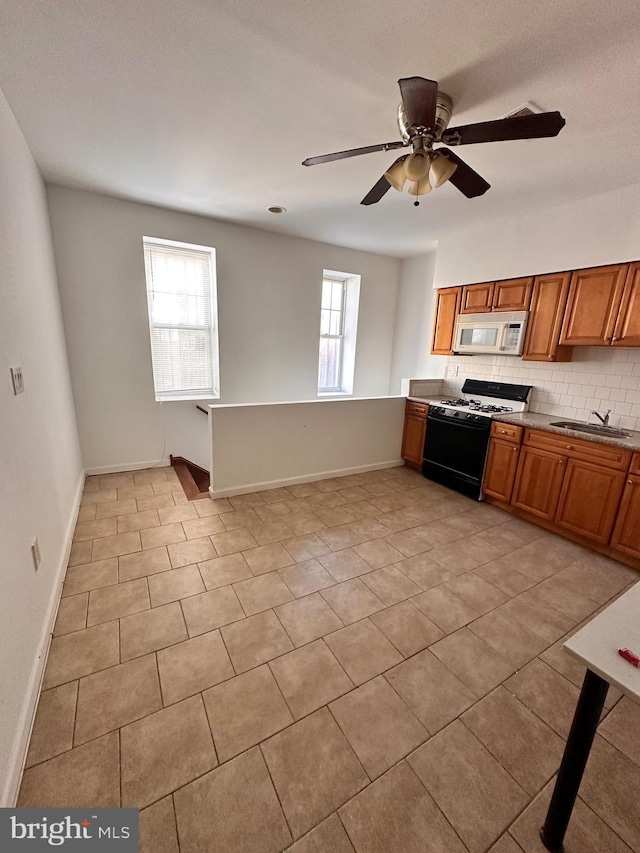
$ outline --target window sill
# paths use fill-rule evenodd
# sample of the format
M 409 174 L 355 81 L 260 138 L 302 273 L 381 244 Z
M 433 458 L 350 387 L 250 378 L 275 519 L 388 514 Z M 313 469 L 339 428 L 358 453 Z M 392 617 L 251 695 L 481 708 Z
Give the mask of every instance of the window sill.
M 323 392 L 318 391 L 317 394 L 318 397 L 344 397 L 353 396 L 353 392 L 343 391 L 321 391 Z
M 220 399 L 220 395 L 206 394 L 200 394 L 196 395 L 181 395 L 162 397 L 155 397 L 156 402 L 165 403 L 170 402 L 193 401 L 216 401 Z

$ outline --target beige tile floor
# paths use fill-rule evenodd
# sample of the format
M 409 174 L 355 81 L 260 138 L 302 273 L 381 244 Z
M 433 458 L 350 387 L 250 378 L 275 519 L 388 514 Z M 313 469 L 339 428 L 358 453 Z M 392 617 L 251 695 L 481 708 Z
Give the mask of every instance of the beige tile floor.
M 539 832 L 584 672 L 561 650 L 561 640 L 639 577 L 632 570 L 490 507 L 459 496 L 402 467 L 218 500 L 188 503 L 172 470 L 163 469 L 88 477 L 20 794 L 21 806 L 134 806 L 140 808 L 143 853 L 411 853 L 539 853 Z M 566 853 L 640 852 L 640 708 L 611 690 L 565 846 Z

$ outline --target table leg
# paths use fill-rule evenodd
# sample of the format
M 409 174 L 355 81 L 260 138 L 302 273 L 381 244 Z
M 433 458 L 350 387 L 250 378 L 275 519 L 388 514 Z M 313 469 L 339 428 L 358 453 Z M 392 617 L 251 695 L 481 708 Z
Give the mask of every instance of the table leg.
M 567 829 L 600 718 L 609 686 L 608 682 L 593 672 L 587 669 L 552 796 L 544 824 L 540 831 L 540 837 L 545 848 L 553 853 L 562 853 L 564 837 Z

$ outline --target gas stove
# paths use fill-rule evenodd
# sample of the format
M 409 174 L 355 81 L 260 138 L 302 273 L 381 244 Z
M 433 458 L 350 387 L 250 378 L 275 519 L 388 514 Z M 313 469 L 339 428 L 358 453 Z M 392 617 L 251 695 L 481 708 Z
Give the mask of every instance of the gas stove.
M 525 412 L 528 408 L 531 386 L 466 379 L 462 388 L 462 397 L 453 399 L 445 399 L 438 403 L 429 405 L 423 459 L 423 475 L 478 500 L 482 498 L 482 481 L 491 427 L 491 420 L 507 412 Z
M 457 409 L 463 408 L 471 412 L 479 412 L 485 414 L 489 414 L 493 416 L 499 413 L 514 412 L 513 406 L 498 405 L 491 403 L 487 403 L 480 400 L 471 398 L 467 399 L 463 398 L 448 400 L 442 400 L 439 404 L 443 407 Z
M 435 409 L 442 413 L 452 410 L 458 411 L 458 417 L 472 413 L 476 416 L 467 419 L 477 421 L 481 417 L 490 419 L 509 412 L 523 412 L 528 410 L 530 390 L 532 386 L 517 385 L 509 383 L 499 383 L 468 379 L 464 383 L 462 390 L 463 397 L 449 399 L 443 399 L 439 404 L 435 404 Z

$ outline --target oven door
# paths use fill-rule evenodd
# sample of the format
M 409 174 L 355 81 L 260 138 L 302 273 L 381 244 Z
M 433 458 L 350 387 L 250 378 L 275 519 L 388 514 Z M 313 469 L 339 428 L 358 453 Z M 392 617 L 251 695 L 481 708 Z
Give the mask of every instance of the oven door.
M 481 487 L 490 434 L 490 420 L 472 421 L 459 420 L 450 416 L 428 415 L 423 464 L 423 474 L 427 477 L 477 499 L 481 497 Z

